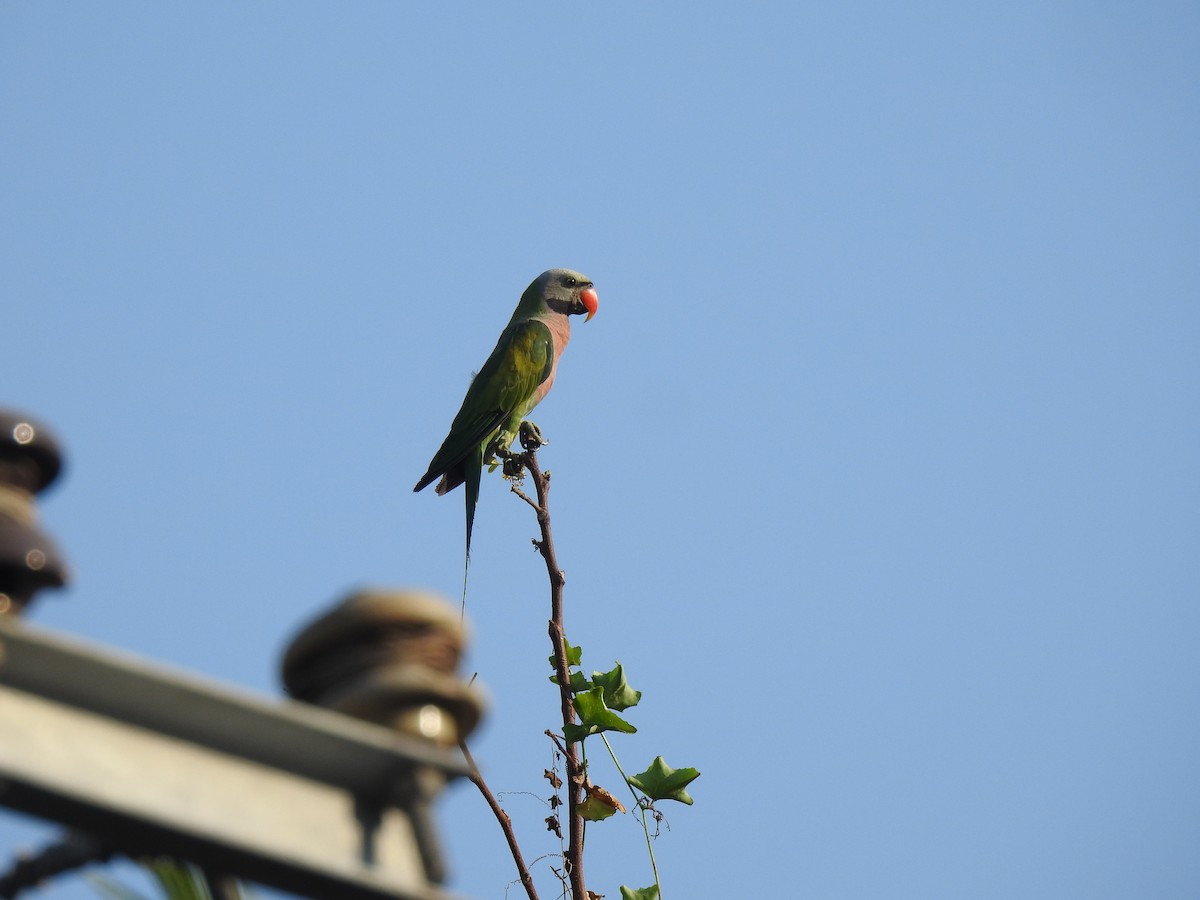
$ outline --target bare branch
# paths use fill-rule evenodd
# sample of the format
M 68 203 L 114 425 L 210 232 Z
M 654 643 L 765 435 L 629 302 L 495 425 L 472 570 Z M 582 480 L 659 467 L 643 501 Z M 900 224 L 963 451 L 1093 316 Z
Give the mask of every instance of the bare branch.
M 510 488 L 511 492 L 515 494 L 527 503 L 536 512 L 539 508 L 538 504 L 535 502 L 526 494 L 516 484 L 512 484 Z
M 469 767 L 469 777 L 479 790 L 488 804 L 504 832 L 509 848 L 517 868 L 520 880 L 526 891 L 529 900 L 538 900 L 533 880 L 525 863 L 516 838 L 510 818 L 500 805 L 488 787 L 465 741 L 460 739 L 459 746 Z
M 511 480 L 511 490 L 535 511 L 541 536 L 532 543 L 545 561 L 551 589 L 551 616 L 548 625 L 560 695 L 562 721 L 565 725 L 574 723 L 575 717 L 563 620 L 563 589 L 566 576 L 558 566 L 551 528 L 548 501 L 550 474 L 542 471 L 536 457 L 537 449 L 545 443 L 537 429 L 523 422 L 520 435 L 524 453 L 514 453 L 505 448 L 497 448 L 494 453 L 504 461 L 504 475 Z M 583 873 L 584 820 L 579 813 L 586 777 L 576 743 L 548 732 L 565 759 L 569 843 L 563 856 L 565 875 L 569 880 L 572 900 L 588 900 Z M 464 742 L 459 743 L 470 768 L 470 777 L 485 798 L 501 826 L 530 900 L 537 900 L 534 886 L 520 851 L 510 820 L 487 787 Z M 521 481 L 527 474 L 536 489 L 536 502 L 520 488 Z
M 537 498 L 536 507 L 541 539 L 536 545 L 545 562 L 551 589 L 551 618 L 548 624 L 548 631 L 552 646 L 564 725 L 573 723 L 575 718 L 563 622 L 563 590 L 566 576 L 558 565 L 552 533 L 548 503 L 550 476 L 542 471 L 536 456 L 536 448 L 531 448 L 521 455 L 526 469 L 535 486 Z M 569 834 L 568 850 L 565 862 L 570 881 L 573 900 L 587 900 L 583 871 L 584 821 L 578 812 L 586 776 L 575 743 L 564 740 L 560 747 L 565 760 Z

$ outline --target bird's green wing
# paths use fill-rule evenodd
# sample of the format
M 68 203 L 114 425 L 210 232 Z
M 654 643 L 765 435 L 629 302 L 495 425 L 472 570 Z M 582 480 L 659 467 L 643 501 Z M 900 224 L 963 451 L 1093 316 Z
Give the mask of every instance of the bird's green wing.
M 487 443 L 515 413 L 518 417 L 528 411 L 528 404 L 538 387 L 552 372 L 554 358 L 552 333 L 542 321 L 531 319 L 511 324 L 501 335 L 494 350 L 472 382 L 447 437 L 432 461 L 426 474 L 413 489 L 419 491 L 441 475 L 445 475 L 445 482 L 439 486 L 439 493 L 443 493 L 465 482 L 464 494 L 466 523 L 464 578 L 464 603 L 474 518 Z
M 540 320 L 530 319 L 511 324 L 501 335 L 493 351 L 473 380 L 445 440 L 434 457 L 425 476 L 418 482 L 415 490 L 419 491 L 443 474 L 450 473 L 465 462 L 472 466 L 471 456 L 481 452 L 481 448 L 514 413 L 522 411 L 538 387 L 549 375 L 553 366 L 553 337 L 548 327 Z

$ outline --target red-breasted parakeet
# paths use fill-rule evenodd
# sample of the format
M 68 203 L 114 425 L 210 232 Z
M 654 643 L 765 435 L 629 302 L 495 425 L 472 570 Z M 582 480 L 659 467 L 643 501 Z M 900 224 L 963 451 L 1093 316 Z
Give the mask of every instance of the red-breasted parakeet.
M 420 491 L 440 477 L 435 493 L 442 495 L 465 483 L 466 558 L 468 562 L 482 468 L 494 460 L 497 448 L 509 449 L 524 418 L 545 397 L 554 383 L 558 361 L 570 338 L 569 316 L 586 313 L 585 322 L 597 312 L 598 298 L 592 281 L 575 270 L 556 268 L 544 272 L 528 286 L 490 356 L 474 377 L 447 436 L 413 491 Z

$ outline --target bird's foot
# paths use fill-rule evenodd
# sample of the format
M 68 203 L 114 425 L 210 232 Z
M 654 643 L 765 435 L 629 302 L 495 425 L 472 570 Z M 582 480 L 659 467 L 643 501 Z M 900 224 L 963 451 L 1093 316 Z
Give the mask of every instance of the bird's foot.
M 514 486 L 521 484 L 523 480 L 526 467 L 525 462 L 522 456 L 518 454 L 509 454 L 503 463 L 503 477 L 513 482 Z
M 513 452 L 507 444 L 502 442 L 498 442 L 490 448 L 489 472 L 502 465 L 502 476 L 519 485 L 523 477 L 526 465 L 522 454 Z
M 519 431 L 519 439 L 522 447 L 528 451 L 535 451 L 550 442 L 544 437 L 539 427 L 531 421 L 523 421 L 520 426 Z

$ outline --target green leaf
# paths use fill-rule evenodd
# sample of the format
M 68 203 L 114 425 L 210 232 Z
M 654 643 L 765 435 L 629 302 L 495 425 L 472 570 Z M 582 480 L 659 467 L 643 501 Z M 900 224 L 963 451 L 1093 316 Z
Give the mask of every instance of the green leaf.
M 640 889 L 633 889 L 623 885 L 620 888 L 621 900 L 656 900 L 659 896 L 659 890 L 657 885 L 653 885 Z
M 161 859 L 146 864 L 159 883 L 166 897 L 176 900 L 200 900 L 207 896 L 207 892 L 198 874 L 188 866 L 170 859 Z
M 626 812 L 625 808 L 621 802 L 605 789 L 597 785 L 589 785 L 585 787 L 586 797 L 579 805 L 577 809 L 578 814 L 586 821 L 602 821 L 612 816 L 617 812 Z
M 636 733 L 637 729 L 608 708 L 605 703 L 603 688 L 597 686 L 576 695 L 573 702 L 581 721 L 579 725 L 571 724 L 565 726 L 564 735 L 569 742 L 577 742 L 589 735 L 611 730 L 629 734 Z
M 570 671 L 570 690 L 574 693 L 590 689 L 593 685 L 580 671 Z M 557 674 L 549 675 L 549 681 L 555 685 L 559 684 Z
M 622 665 L 618 662 L 613 669 L 605 673 L 593 672 L 592 683 L 603 688 L 605 702 L 610 709 L 621 711 L 637 705 L 642 695 L 640 691 L 635 690 L 627 683 Z
M 573 646 L 564 638 L 568 669 L 570 673 L 570 688 L 573 693 L 588 689 L 592 685 L 581 672 L 572 671 L 573 667 L 580 666 L 582 655 L 581 647 Z M 555 655 L 551 654 L 548 658 L 551 669 L 556 669 Z M 559 684 L 557 671 L 548 678 L 552 684 Z
M 209 900 L 210 894 L 202 873 L 196 866 L 164 857 L 139 860 L 142 864 L 157 881 L 164 897 L 168 900 Z M 106 876 L 88 873 L 84 876 L 96 891 L 113 900 L 143 900 L 142 896 Z M 236 897 L 241 898 L 245 895 L 239 886 L 233 889 Z
M 145 900 L 142 896 L 104 875 L 96 873 L 84 873 L 83 877 L 96 892 L 111 900 Z
M 586 821 L 597 822 L 602 821 L 616 814 L 616 809 L 593 798 L 588 797 L 578 805 L 577 810 L 579 816 Z
M 643 793 L 652 800 L 670 799 L 690 805 L 695 801 L 684 789 L 701 774 L 694 768 L 671 769 L 661 757 L 657 756 L 646 771 L 628 778 L 628 783 Z
M 568 667 L 576 667 L 581 665 L 582 651 L 581 646 L 573 646 L 564 637 L 564 643 L 566 654 Z M 549 663 L 552 670 L 556 668 L 555 654 L 551 654 L 548 658 Z

